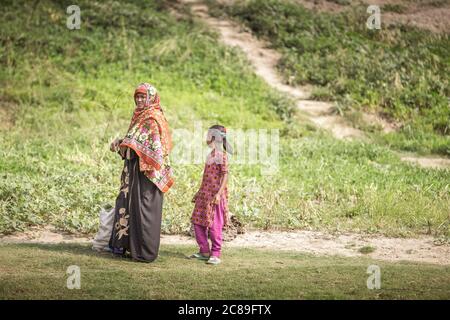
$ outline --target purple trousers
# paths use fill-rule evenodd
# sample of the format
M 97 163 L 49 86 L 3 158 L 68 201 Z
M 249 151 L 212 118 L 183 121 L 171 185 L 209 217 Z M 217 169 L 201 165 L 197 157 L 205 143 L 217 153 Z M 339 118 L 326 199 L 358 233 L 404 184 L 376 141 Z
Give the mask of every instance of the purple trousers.
M 196 240 L 199 246 L 200 253 L 206 254 L 210 254 L 211 256 L 220 257 L 223 238 L 222 231 L 224 224 L 224 198 L 218 204 L 214 206 L 214 210 L 215 210 L 213 223 L 210 228 L 195 224 L 194 225 L 195 234 Z M 210 248 L 208 240 L 208 233 L 211 240 L 211 250 Z

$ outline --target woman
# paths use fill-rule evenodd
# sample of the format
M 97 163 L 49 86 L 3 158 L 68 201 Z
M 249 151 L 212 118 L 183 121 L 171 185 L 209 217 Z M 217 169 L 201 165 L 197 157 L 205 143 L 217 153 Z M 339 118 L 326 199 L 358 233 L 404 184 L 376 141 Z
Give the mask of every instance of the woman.
M 122 171 L 120 192 L 116 200 L 114 223 L 109 244 L 114 253 L 125 255 L 129 253 L 134 261 L 151 262 L 157 258 L 159 249 L 163 198 L 163 194 L 169 190 L 173 183 L 172 172 L 168 155 L 172 148 L 172 143 L 168 124 L 160 104 L 160 98 L 155 88 L 147 83 L 142 83 L 135 90 L 134 97 L 136 105 L 127 134 L 124 139 L 116 139 L 111 145 L 111 151 L 118 151 L 124 160 L 124 166 Z

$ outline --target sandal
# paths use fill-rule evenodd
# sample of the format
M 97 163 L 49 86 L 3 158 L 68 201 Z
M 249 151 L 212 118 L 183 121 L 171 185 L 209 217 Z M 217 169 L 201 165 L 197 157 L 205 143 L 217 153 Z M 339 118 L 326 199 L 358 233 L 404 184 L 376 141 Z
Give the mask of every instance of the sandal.
M 217 265 L 221 263 L 221 262 L 220 258 L 213 256 L 211 256 L 206 263 L 208 264 Z
M 203 260 L 207 260 L 211 257 L 208 256 L 205 256 L 200 253 L 195 253 L 193 254 L 188 258 L 193 259 Z

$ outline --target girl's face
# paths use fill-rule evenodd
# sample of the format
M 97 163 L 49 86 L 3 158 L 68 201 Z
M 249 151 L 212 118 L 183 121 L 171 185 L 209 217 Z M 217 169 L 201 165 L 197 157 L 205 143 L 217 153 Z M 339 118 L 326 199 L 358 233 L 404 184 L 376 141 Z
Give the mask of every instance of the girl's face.
M 144 107 L 146 98 L 146 95 L 141 93 L 138 93 L 135 98 L 136 99 L 136 103 L 137 107 L 141 108 Z
M 213 143 L 214 141 L 213 132 L 212 134 L 211 130 L 208 130 L 206 141 L 207 145 L 211 148 L 214 148 L 215 144 Z

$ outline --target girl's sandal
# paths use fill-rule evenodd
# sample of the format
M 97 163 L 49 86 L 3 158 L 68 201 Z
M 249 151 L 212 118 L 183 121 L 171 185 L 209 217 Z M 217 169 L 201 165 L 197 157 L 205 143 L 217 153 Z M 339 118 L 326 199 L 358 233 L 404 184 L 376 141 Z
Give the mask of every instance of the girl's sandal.
M 221 263 L 221 262 L 220 258 L 213 256 L 211 256 L 206 263 L 208 264 L 217 265 Z
M 203 260 L 207 260 L 210 258 L 207 256 L 205 256 L 200 253 L 195 253 L 193 254 L 188 258 L 193 259 Z

